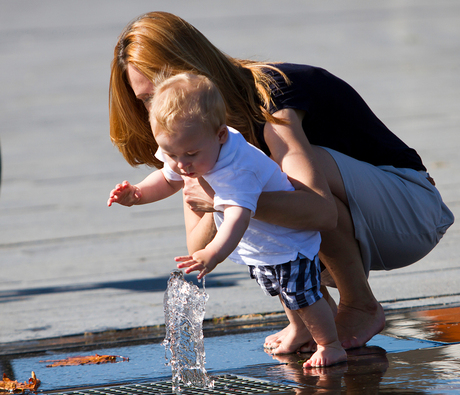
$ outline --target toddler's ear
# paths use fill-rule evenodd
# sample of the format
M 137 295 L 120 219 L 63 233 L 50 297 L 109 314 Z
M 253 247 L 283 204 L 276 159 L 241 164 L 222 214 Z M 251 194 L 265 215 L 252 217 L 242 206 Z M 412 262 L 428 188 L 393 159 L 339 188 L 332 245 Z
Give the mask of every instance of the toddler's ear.
M 224 144 L 226 141 L 228 137 L 228 129 L 226 125 L 221 125 L 218 130 L 217 134 L 219 141 L 219 143 Z

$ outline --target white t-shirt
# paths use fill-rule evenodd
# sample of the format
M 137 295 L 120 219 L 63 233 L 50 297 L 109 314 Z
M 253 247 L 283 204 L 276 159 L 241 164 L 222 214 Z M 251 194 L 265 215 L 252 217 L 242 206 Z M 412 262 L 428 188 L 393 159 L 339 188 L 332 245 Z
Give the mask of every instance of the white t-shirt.
M 256 210 L 258 199 L 262 191 L 290 191 L 294 190 L 285 173 L 282 172 L 278 165 L 261 151 L 247 142 L 241 134 L 232 128 L 228 127 L 229 137 L 222 147 L 217 161 L 213 169 L 203 176 L 215 192 L 214 201 L 214 208 L 221 211 L 214 212 L 214 220 L 218 228 L 224 219 L 223 207 L 227 205 L 241 206 L 251 210 L 253 215 Z M 233 261 L 240 264 L 253 265 L 273 265 L 282 264 L 296 259 L 299 252 L 311 260 L 318 253 L 321 240 L 320 233 L 316 231 L 300 231 L 266 223 L 252 218 L 248 228 L 238 246 L 229 257 Z M 156 154 L 157 158 L 164 162 L 163 172 L 166 178 L 173 180 L 179 180 L 183 178 L 169 167 L 160 148 Z

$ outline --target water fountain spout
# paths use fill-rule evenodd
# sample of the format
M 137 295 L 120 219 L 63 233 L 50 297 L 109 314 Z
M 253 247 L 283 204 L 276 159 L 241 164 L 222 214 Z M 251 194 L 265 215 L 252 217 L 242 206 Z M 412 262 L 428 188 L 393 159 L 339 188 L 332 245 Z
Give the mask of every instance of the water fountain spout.
M 174 392 L 181 392 L 181 385 L 205 388 L 212 388 L 214 383 L 209 377 L 205 368 L 205 355 L 202 325 L 205 313 L 205 306 L 209 297 L 204 290 L 202 291 L 193 283 L 185 281 L 182 271 L 175 270 L 171 272 L 164 298 L 164 307 L 166 334 L 163 344 L 170 355 L 168 363 L 172 370 L 172 388 Z

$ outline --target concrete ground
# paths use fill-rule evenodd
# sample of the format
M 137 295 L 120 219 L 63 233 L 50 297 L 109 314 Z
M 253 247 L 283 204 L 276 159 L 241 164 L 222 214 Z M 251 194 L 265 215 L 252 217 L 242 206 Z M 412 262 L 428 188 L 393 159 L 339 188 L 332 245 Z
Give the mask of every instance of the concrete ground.
M 357 0 L 305 1 L 286 0 L 282 3 L 270 0 L 218 2 L 207 0 L 130 1 L 112 0 L 63 2 L 55 0 L 0 1 L 0 138 L 3 163 L 0 202 L 0 344 L 116 329 L 136 328 L 164 323 L 163 296 L 169 274 L 174 267 L 173 257 L 186 251 L 180 195 L 153 205 L 130 208 L 105 206 L 108 194 L 115 184 L 126 179 L 137 182 L 152 170 L 145 168 L 131 169 L 110 142 L 107 105 L 110 62 L 118 34 L 131 19 L 146 11 L 163 10 L 177 14 L 193 24 L 221 49 L 232 56 L 252 59 L 306 63 L 326 68 L 354 86 L 380 118 L 399 136 L 420 153 L 448 206 L 459 217 L 460 205 L 460 134 L 460 3 L 455 0 L 371 2 Z M 371 274 L 370 284 L 387 311 L 404 307 L 460 304 L 459 224 L 454 224 L 436 249 L 421 261 L 405 269 Z M 206 318 L 280 311 L 277 299 L 266 297 L 247 276 L 245 268 L 226 261 L 205 281 L 209 298 Z

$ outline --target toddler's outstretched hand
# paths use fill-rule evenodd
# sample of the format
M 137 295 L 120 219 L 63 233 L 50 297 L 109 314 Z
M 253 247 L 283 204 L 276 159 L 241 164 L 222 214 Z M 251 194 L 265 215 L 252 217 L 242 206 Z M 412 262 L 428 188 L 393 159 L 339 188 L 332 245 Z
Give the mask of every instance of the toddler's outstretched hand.
M 137 203 L 141 198 L 141 193 L 138 187 L 131 185 L 128 181 L 124 181 L 123 183 L 117 184 L 115 188 L 110 192 L 110 196 L 106 204 L 110 207 L 114 203 L 118 203 L 125 206 L 131 206 Z
M 201 250 L 194 253 L 193 256 L 180 256 L 175 258 L 175 262 L 182 262 L 177 264 L 177 268 L 189 268 L 184 271 L 188 274 L 194 271 L 200 271 L 197 277 L 198 279 L 202 279 L 205 275 L 209 273 L 216 267 L 219 262 L 215 259 L 213 259 L 207 256 L 206 250 Z

